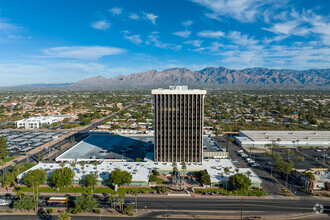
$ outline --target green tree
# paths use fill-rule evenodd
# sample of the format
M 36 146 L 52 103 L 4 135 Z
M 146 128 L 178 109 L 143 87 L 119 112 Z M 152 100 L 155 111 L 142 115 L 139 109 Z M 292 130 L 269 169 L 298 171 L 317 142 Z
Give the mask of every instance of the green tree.
M 316 178 L 315 177 L 313 173 L 304 171 L 302 175 L 304 177 L 305 181 L 304 180 L 305 184 L 305 188 L 306 190 L 308 189 L 307 184 L 309 180 L 310 184 L 313 180 L 314 182 Z
M 51 181 L 57 188 L 66 187 L 72 184 L 72 182 L 74 178 L 74 171 L 71 169 L 66 167 L 62 169 L 58 169 L 54 171 L 53 172 L 51 176 Z
M 226 167 L 225 166 L 224 171 L 227 176 L 230 171 L 228 167 Z M 226 192 L 227 190 L 228 185 L 227 187 L 228 180 L 228 177 L 226 177 Z
M 34 169 L 36 170 L 32 170 L 28 171 L 24 177 L 24 184 L 25 184 L 30 187 L 34 186 L 35 187 L 36 187 L 46 182 L 46 176 L 47 172 L 45 170 L 41 169 Z
M 243 190 L 247 191 L 249 187 L 251 184 L 251 180 L 245 175 L 241 173 L 237 173 L 229 177 L 229 182 L 230 186 L 236 190 Z
M 22 195 L 24 194 L 23 190 L 19 187 L 17 187 L 16 190 L 16 197 L 19 197 L 19 199 L 22 199 Z
M 194 174 L 195 178 L 196 176 L 196 181 L 200 183 L 202 185 L 209 185 L 211 183 L 210 179 L 210 175 L 208 174 L 206 170 L 202 170 L 200 171 L 196 171 Z
M 92 174 L 88 174 L 85 176 L 83 182 L 84 180 L 84 185 L 87 187 L 95 188 L 95 187 L 97 184 L 97 174 L 95 173 L 90 173 Z
M 296 156 L 296 160 L 302 162 L 305 160 L 303 156 Z
M 9 171 L 7 171 L 4 175 L 4 180 L 3 185 L 4 187 L 9 186 L 11 186 L 15 180 L 15 175 L 14 177 L 13 172 Z
M 66 211 L 61 211 L 59 216 L 58 214 L 58 220 L 71 220 L 71 218 L 67 212 Z
M 81 212 L 82 211 L 87 211 L 92 212 L 93 209 L 98 207 L 98 203 L 97 200 L 90 195 L 81 195 L 83 196 L 79 196 L 76 198 L 75 207 L 76 209 Z
M 0 136 L 0 161 L 1 163 L 3 159 L 8 156 L 8 151 L 5 149 L 9 146 L 7 144 L 7 140 L 4 136 Z
M 175 162 L 173 162 L 172 165 L 173 177 L 176 182 L 177 171 L 178 173 L 177 163 Z
M 140 158 L 136 158 L 136 162 L 141 162 L 143 160 Z
M 293 156 L 294 154 L 294 152 L 290 149 L 285 149 L 284 152 L 287 156 L 287 161 L 291 160 L 290 159 L 290 156 Z
M 120 169 L 115 169 L 117 170 L 112 171 L 109 176 L 109 180 L 114 186 L 115 184 L 115 190 L 117 190 L 118 186 L 122 185 L 126 185 L 131 183 L 132 177 L 132 176 L 129 172 L 125 171 L 121 171 Z
M 287 187 L 288 181 L 288 177 L 292 170 L 294 164 L 293 161 L 289 161 L 287 162 L 283 160 L 276 160 L 276 164 L 275 165 L 278 170 L 283 173 L 286 174 L 286 189 Z
M 183 160 L 181 163 L 181 168 L 183 172 L 183 181 L 185 177 L 185 171 L 187 170 L 187 166 L 185 162 Z
M 21 199 L 17 201 L 14 202 L 14 208 L 16 209 L 20 209 L 21 211 L 25 209 L 27 210 L 31 210 L 35 208 L 37 203 L 36 199 L 35 201 L 33 197 L 34 196 L 27 195 L 23 195 Z

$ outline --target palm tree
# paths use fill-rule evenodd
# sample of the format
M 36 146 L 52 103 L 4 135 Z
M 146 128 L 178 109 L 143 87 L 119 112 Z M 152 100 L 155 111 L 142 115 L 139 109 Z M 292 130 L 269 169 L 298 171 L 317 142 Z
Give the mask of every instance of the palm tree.
M 176 181 L 176 175 L 178 170 L 176 162 L 173 162 L 172 164 L 173 170 L 173 174 Z
M 315 177 L 313 173 L 304 171 L 302 175 L 305 179 L 305 188 L 307 191 L 307 180 L 311 183 L 309 184 L 310 186 L 312 181 L 315 181 L 316 178 Z
M 277 140 L 278 143 L 278 147 L 281 140 L 281 138 L 277 138 L 276 142 Z
M 97 172 L 97 168 L 98 162 L 96 161 L 94 161 L 93 164 L 95 167 L 96 172 Z
M 60 166 L 62 170 L 62 174 L 63 174 L 65 165 L 67 164 L 63 162 L 62 162 L 58 165 Z
M 224 168 L 224 171 L 227 176 L 230 171 L 228 167 Z M 228 178 L 226 175 L 226 192 L 227 190 L 227 184 Z
M 183 160 L 181 163 L 181 167 L 183 171 L 183 181 L 185 177 L 185 172 L 187 168 L 186 164 Z
M 247 171 L 248 178 L 250 179 L 251 172 L 249 171 Z M 247 190 L 247 196 L 248 194 L 248 188 Z
M 119 203 L 120 207 L 120 211 L 124 210 L 123 209 L 123 205 L 125 201 L 124 199 L 126 195 L 125 190 L 121 190 L 123 191 L 119 191 L 118 196 L 119 194 L 119 197 L 117 201 Z
M 70 164 L 71 168 L 72 166 L 73 172 L 76 166 L 76 162 L 74 161 L 73 160 Z
M 80 164 L 82 172 L 82 180 L 84 177 L 84 170 L 86 162 L 84 161 L 82 161 L 78 164 Z
M 132 194 L 135 196 L 135 200 L 136 214 L 137 212 L 137 200 L 138 194 L 137 190 L 134 190 Z
M 16 191 L 16 196 L 20 198 L 21 199 L 24 192 L 23 191 L 21 188 L 17 188 Z
M 58 220 L 71 220 L 71 218 L 66 211 L 61 211 L 59 217 L 58 215 Z

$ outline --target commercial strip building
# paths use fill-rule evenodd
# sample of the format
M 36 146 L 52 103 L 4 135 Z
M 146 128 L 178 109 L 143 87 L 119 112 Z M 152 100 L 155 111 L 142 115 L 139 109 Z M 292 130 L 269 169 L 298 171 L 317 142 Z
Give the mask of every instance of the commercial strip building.
M 301 182 L 303 186 L 307 188 L 308 191 L 312 192 L 316 190 L 330 190 L 330 173 L 328 169 L 326 168 L 312 168 L 307 170 L 305 169 L 296 169 L 292 172 L 295 177 Z M 304 172 L 308 172 L 312 173 L 315 177 L 315 181 L 311 181 L 304 177 L 303 174 Z
M 248 130 L 243 131 L 239 131 L 239 135 L 234 137 L 236 143 L 243 147 L 264 147 L 275 144 L 280 146 L 287 147 L 295 147 L 299 146 L 308 147 L 330 147 L 330 131 L 264 131 Z
M 98 177 L 98 185 L 109 185 L 109 174 L 116 169 L 120 169 L 129 172 L 132 176 L 132 183 L 129 185 L 144 186 L 149 185 L 149 180 L 152 170 L 156 170 L 161 173 L 167 174 L 172 172 L 173 168 L 171 162 L 156 162 L 152 161 L 144 162 L 106 162 L 104 161 L 98 165 L 90 164 L 86 164 L 82 167 L 79 163 L 74 168 L 75 175 L 74 178 L 74 184 L 79 184 L 85 175 L 97 172 L 96 173 Z M 207 170 L 211 180 L 211 186 L 224 186 L 229 177 L 230 176 L 236 173 L 236 166 L 228 159 L 212 159 L 201 162 L 190 162 L 186 163 L 187 167 L 185 174 L 188 174 L 196 171 Z M 44 169 L 47 173 L 47 177 L 50 178 L 53 171 L 57 169 L 61 169 L 60 165 L 56 163 L 40 163 L 21 174 L 18 177 L 19 182 L 22 183 L 25 175 L 29 170 L 40 169 Z M 251 179 L 252 187 L 260 187 L 261 179 L 256 175 L 252 169 L 248 168 L 238 168 L 238 173 L 243 173 Z M 180 173 L 182 174 L 181 166 L 178 162 L 177 166 Z M 230 171 L 227 175 L 223 170 L 228 167 Z M 64 166 L 73 169 L 69 162 Z
M 37 117 L 32 117 L 23 119 L 15 122 L 16 127 L 18 128 L 33 129 L 37 129 L 41 128 L 43 124 L 51 125 L 53 123 L 58 121 L 58 119 L 57 117 L 49 116 L 41 116 Z
M 155 161 L 160 162 L 179 162 L 183 161 L 188 162 L 202 162 L 203 158 L 203 127 L 204 105 L 204 98 L 207 90 L 189 90 L 187 86 L 171 86 L 170 89 L 156 89 L 151 91 L 154 96 L 154 116 L 155 138 Z

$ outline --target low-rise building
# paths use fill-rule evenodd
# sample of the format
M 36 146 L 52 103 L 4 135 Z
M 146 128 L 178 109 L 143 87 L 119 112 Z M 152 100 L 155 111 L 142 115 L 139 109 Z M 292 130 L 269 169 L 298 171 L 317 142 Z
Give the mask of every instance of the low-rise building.
M 32 117 L 23 119 L 15 122 L 16 127 L 18 128 L 33 129 L 37 129 L 41 128 L 43 124 L 45 124 L 49 125 L 53 123 L 58 121 L 59 120 L 55 117 L 49 116 L 41 116 L 39 117 Z
M 239 145 L 243 147 L 264 147 L 275 144 L 280 146 L 287 147 L 295 147 L 299 146 L 310 147 L 330 147 L 330 131 L 271 131 L 263 130 L 265 131 L 249 130 L 244 131 L 239 131 L 239 135 L 235 137 L 235 142 Z
M 330 190 L 330 173 L 328 169 L 326 168 L 312 168 L 307 170 L 305 169 L 296 169 L 292 172 L 293 174 L 302 184 L 309 192 L 313 192 L 315 190 Z M 304 172 L 311 173 L 314 175 L 315 179 L 314 181 L 310 180 L 304 176 Z
M 172 163 L 168 162 L 155 162 L 150 160 L 143 162 L 111 162 L 105 161 L 96 166 L 93 164 L 86 164 L 82 167 L 78 162 L 74 168 L 68 162 L 64 166 L 73 169 L 75 173 L 73 184 L 78 184 L 82 182 L 84 176 L 92 173 L 96 173 L 98 177 L 98 185 L 109 185 L 109 174 L 116 169 L 120 169 L 129 172 L 132 176 L 132 181 L 130 185 L 149 185 L 149 180 L 152 170 L 156 170 L 160 173 L 167 174 L 171 173 L 173 169 Z M 240 168 L 236 169 L 235 165 L 228 159 L 212 159 L 210 160 L 206 160 L 202 162 L 192 162 L 186 163 L 187 169 L 185 170 L 185 174 L 191 174 L 196 171 L 206 170 L 210 176 L 211 186 L 224 186 L 228 180 L 230 175 L 234 175 L 238 170 L 238 173 L 243 173 L 251 179 L 251 187 L 260 187 L 262 181 L 252 169 L 248 168 Z M 17 180 L 21 183 L 23 183 L 24 177 L 29 170 L 40 169 L 44 169 L 47 173 L 47 177 L 50 178 L 53 171 L 61 168 L 59 163 L 40 163 L 19 175 Z M 181 166 L 178 162 L 177 167 L 182 174 L 183 171 Z M 229 173 L 225 173 L 224 170 L 227 166 L 229 169 Z

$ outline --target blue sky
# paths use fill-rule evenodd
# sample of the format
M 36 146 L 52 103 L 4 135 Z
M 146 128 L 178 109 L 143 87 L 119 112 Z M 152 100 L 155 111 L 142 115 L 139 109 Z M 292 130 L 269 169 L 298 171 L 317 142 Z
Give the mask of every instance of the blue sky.
M 305 69 L 316 68 L 330 68 L 330 1 L 323 0 L 173 0 L 38 0 L 0 0 L 0 78 L 0 86 L 6 86 L 29 83 L 53 83 L 72 82 L 82 79 L 100 75 L 108 78 L 121 74 L 127 74 L 146 71 L 151 69 L 162 70 L 175 67 L 185 67 L 192 70 L 199 70 L 208 66 L 223 66 L 229 68 L 240 69 L 254 67 Z

